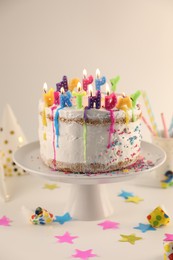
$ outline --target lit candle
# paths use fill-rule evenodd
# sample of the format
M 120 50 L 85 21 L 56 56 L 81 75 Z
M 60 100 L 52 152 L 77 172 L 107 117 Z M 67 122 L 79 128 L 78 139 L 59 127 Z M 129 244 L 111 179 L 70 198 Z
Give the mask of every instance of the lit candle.
M 70 107 L 72 106 L 71 97 L 71 92 L 69 91 L 65 92 L 64 88 L 62 86 L 61 91 L 60 100 L 60 104 L 61 108 L 63 108 L 67 106 Z
M 105 97 L 105 108 L 108 110 L 112 109 L 116 106 L 117 102 L 117 97 L 115 93 L 111 93 L 110 95 L 110 89 L 108 84 L 106 84 L 106 93 L 107 95 Z
M 99 90 L 96 92 L 96 96 L 93 96 L 93 92 L 92 85 L 89 85 L 89 94 L 90 96 L 88 98 L 88 107 L 89 109 L 94 107 L 94 103 L 95 104 L 95 108 L 98 109 L 100 109 L 101 105 L 101 92 Z
M 54 101 L 54 92 L 53 88 L 49 88 L 51 89 L 48 91 L 47 90 L 47 85 L 45 82 L 43 88 L 44 89 L 43 100 L 44 98 L 45 106 L 49 106 L 48 107 L 53 105 Z
M 93 76 L 91 75 L 87 77 L 87 72 L 85 68 L 83 71 L 83 87 L 84 91 L 87 91 L 88 89 L 88 85 L 90 85 L 93 81 Z
M 96 71 L 96 79 L 95 80 L 96 90 L 100 90 L 99 91 L 101 90 L 101 86 L 105 84 L 106 82 L 106 77 L 104 77 L 104 76 L 100 78 L 100 71 L 98 68 Z
M 78 92 L 73 91 L 72 94 L 72 95 L 76 97 L 76 101 L 77 109 L 81 109 L 83 107 L 82 104 L 82 100 L 84 95 L 85 97 L 86 93 L 84 90 L 83 92 L 81 88 L 81 84 L 79 81 L 77 85 L 77 90 Z
M 76 87 L 79 81 L 79 79 L 77 78 L 73 78 L 72 80 L 71 78 L 69 85 L 68 84 L 68 89 L 72 92 Z
M 56 82 L 57 91 L 59 91 L 60 93 L 62 86 L 64 89 L 66 93 L 68 90 L 68 85 L 67 76 L 63 76 L 63 78 L 61 82 L 57 83 Z

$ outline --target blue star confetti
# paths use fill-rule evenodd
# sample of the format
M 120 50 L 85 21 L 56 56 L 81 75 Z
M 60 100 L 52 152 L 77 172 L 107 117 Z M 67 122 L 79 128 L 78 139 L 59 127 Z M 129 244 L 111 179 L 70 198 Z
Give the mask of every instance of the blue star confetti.
M 120 194 L 117 195 L 126 199 L 129 197 L 133 197 L 135 195 L 133 193 L 124 191 L 122 190 Z
M 61 224 L 61 225 L 64 224 L 64 223 L 72 220 L 72 218 L 68 212 L 66 213 L 62 216 L 55 216 L 54 222 L 57 222 Z
M 149 224 L 147 224 L 139 223 L 139 226 L 135 227 L 134 228 L 134 229 L 138 229 L 142 231 L 140 232 L 146 233 L 144 232 L 150 231 L 154 231 L 157 229 L 153 227 Z

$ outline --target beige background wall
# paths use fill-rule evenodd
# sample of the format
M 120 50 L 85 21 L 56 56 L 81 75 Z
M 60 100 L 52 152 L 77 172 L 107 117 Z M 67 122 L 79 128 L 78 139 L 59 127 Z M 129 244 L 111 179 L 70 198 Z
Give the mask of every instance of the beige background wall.
M 12 107 L 29 140 L 37 140 L 37 110 L 38 100 L 42 93 L 42 86 L 45 81 L 51 86 L 55 87 L 55 83 L 61 80 L 62 75 L 66 74 L 70 78 L 75 76 L 82 77 L 83 68 L 87 69 L 89 73 L 94 74 L 97 66 L 108 79 L 119 74 L 122 77 L 117 91 L 123 91 L 130 94 L 137 89 L 145 89 L 149 95 L 158 124 L 161 125 L 160 112 L 164 112 L 169 123 L 172 115 L 173 85 L 173 0 L 167 0 L 68 0 L 46 0 L 5 0 L 0 0 L 0 30 L 1 34 L 0 45 L 0 117 L 4 106 L 8 102 Z M 148 138 L 148 132 L 144 127 L 144 139 Z

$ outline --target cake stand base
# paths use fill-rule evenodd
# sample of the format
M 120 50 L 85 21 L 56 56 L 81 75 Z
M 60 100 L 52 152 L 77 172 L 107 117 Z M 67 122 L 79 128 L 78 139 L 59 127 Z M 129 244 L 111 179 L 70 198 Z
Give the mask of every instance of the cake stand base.
M 77 173 L 71 173 L 58 171 L 54 171 L 45 165 L 40 158 L 40 151 L 39 142 L 34 142 L 26 145 L 20 148 L 14 155 L 14 162 L 26 171 L 34 175 L 46 178 L 52 181 L 56 181 L 61 182 L 68 183 L 72 184 L 72 189 L 71 193 L 66 210 L 70 213 L 72 217 L 81 220 L 94 220 L 103 219 L 109 216 L 113 213 L 113 208 L 110 201 L 109 197 L 106 191 L 106 187 L 109 183 L 113 183 L 122 181 L 126 181 L 134 178 L 146 172 L 152 171 L 161 165 L 165 161 L 166 157 L 165 153 L 163 150 L 152 144 L 142 141 L 141 146 L 141 160 L 139 160 L 132 166 L 123 170 L 119 170 L 112 172 L 92 174 L 88 173 L 83 174 Z
M 113 207 L 111 204 L 105 184 L 91 185 L 78 185 L 72 184 L 71 192 L 69 200 L 67 206 L 66 210 L 69 212 L 72 217 L 78 220 L 85 220 L 87 221 L 103 219 L 113 214 Z

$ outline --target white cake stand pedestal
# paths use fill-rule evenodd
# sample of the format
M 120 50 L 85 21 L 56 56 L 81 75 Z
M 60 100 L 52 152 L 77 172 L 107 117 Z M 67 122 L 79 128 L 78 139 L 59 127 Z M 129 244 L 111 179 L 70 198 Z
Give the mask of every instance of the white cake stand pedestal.
M 95 174 L 83 173 L 85 174 L 75 173 L 66 173 L 58 171 L 54 171 L 45 165 L 40 158 L 39 142 L 34 142 L 21 147 L 14 155 L 14 162 L 19 166 L 28 172 L 34 175 L 46 178 L 52 181 L 56 181 L 61 182 L 73 184 L 72 185 L 71 193 L 68 201 L 66 210 L 70 213 L 72 217 L 81 220 L 94 220 L 103 219 L 113 214 L 113 208 L 110 201 L 106 187 L 108 183 L 113 183 L 121 181 L 126 181 L 133 178 L 145 173 L 146 172 L 151 171 L 163 164 L 166 158 L 165 152 L 161 149 L 154 145 L 146 142 L 142 142 L 141 147 L 141 159 L 136 163 L 132 166 L 125 169 L 107 173 Z

